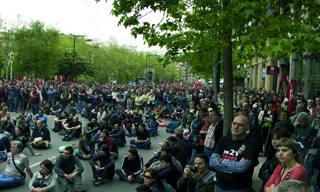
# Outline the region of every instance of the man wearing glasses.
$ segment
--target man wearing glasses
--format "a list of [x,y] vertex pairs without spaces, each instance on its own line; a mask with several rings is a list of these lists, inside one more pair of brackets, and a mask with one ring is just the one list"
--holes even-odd
[[231,127],[231,134],[229,134],[220,139],[211,156],[210,161],[210,166],[216,170],[216,176],[217,182],[215,186],[215,192],[252,192],[252,176],[254,171],[254,167],[258,164],[259,146],[257,140],[250,134],[249,129],[249,118],[243,115],[237,115],[233,120]]

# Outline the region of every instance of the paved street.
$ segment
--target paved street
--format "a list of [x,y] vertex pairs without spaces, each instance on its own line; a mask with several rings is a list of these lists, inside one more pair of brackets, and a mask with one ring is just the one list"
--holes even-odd
[[[113,181],[107,183],[99,187],[95,187],[92,183],[92,174],[91,169],[87,161],[82,161],[85,170],[83,174],[83,185],[85,190],[90,191],[101,192],[106,190],[111,191],[115,190],[117,192],[133,192],[137,184],[130,184],[119,180],[117,176],[114,177]],[[39,163],[43,160],[48,158],[52,160],[59,155],[58,150],[57,150],[59,146],[69,143],[77,143],[77,140],[73,140],[68,142],[62,141],[62,136],[61,136],[54,132],[51,132],[52,144],[52,148],[45,150],[34,150],[42,154],[41,156],[31,156],[29,159],[31,167],[33,172],[39,170]],[[165,128],[159,128],[160,136],[154,137],[151,138],[152,144],[150,150],[139,150],[139,152],[143,157],[145,163],[152,157],[155,150],[159,148],[159,143],[168,137],[169,134],[165,132]],[[12,189],[2,190],[0,191],[13,192],[28,192],[28,185],[30,178],[27,177],[25,185]],[[118,168],[122,158],[127,152],[129,147],[128,142],[130,138],[127,138],[127,144],[125,147],[119,148],[119,158],[116,162],[116,168]],[[51,115],[48,119],[49,130],[51,130],[53,123],[53,118]],[[255,177],[254,181],[256,190],[258,185],[260,187],[260,180]],[[0,171],[3,171],[5,162],[0,165]],[[84,119],[80,119],[84,125],[87,120]],[[24,154],[30,154],[27,148]],[[60,186],[57,186],[57,191],[61,191]]]

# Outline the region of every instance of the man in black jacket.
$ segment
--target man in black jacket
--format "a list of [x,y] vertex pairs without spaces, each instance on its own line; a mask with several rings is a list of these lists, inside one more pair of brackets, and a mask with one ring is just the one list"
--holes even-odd
[[36,126],[36,127],[32,133],[31,142],[32,147],[39,149],[45,149],[50,147],[51,146],[50,142],[51,142],[50,132],[48,129],[41,120],[38,120]]
[[66,147],[62,155],[58,156],[56,160],[54,170],[58,176],[58,180],[59,182],[62,186],[63,192],[73,191],[82,192],[86,191],[82,189],[82,180],[81,175],[84,170],[84,169],[80,161],[77,157],[73,155],[74,150],[71,146],[67,146],[69,147]]
[[247,116],[241,115],[237,115],[233,120],[231,124],[231,134],[229,134],[220,139],[211,156],[210,161],[210,166],[216,170],[217,182],[215,186],[215,191],[250,192],[252,191],[252,179],[254,168],[258,163],[259,148],[258,142],[252,133],[249,132],[250,122]]
[[129,148],[128,154],[124,156],[121,164],[121,168],[116,170],[116,173],[119,177],[119,179],[127,181],[130,183],[134,182],[135,181],[139,182],[141,177],[140,176],[141,172],[142,173],[144,165],[143,164],[143,159],[138,153],[136,149],[132,148],[130,150]]

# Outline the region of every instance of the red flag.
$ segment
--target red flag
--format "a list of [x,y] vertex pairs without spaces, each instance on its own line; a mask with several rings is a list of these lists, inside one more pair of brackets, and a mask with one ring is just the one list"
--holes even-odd
[[294,109],[294,105],[293,94],[295,88],[296,82],[295,80],[291,80],[288,85],[288,86],[285,97],[288,99],[288,112],[291,114],[292,113]]
[[277,89],[277,94],[280,95],[282,89],[283,83],[283,82],[287,82],[287,78],[286,74],[282,71],[281,70],[280,80],[278,90]]
[[35,85],[38,90],[39,90],[43,87],[42,86],[41,82],[37,80],[36,83],[36,85]]

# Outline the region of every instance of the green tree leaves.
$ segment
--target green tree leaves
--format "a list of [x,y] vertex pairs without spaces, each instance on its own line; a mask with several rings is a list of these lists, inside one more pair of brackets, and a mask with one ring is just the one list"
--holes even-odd
[[25,26],[14,31],[13,30],[14,40],[14,51],[16,54],[14,65],[14,73],[20,75],[31,75],[33,74],[38,77],[48,77],[52,76],[56,72],[55,68],[57,61],[58,52],[56,48],[59,43],[59,35],[58,31],[52,28],[46,28],[42,23],[38,22],[33,22],[29,27]]

